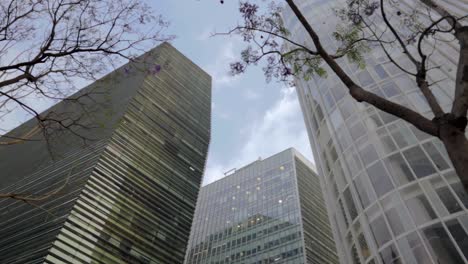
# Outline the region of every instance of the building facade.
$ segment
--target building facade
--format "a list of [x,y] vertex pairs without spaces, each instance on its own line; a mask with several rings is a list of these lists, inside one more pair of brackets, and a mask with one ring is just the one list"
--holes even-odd
[[[468,197],[455,173],[442,144],[439,140],[419,131],[413,126],[372,106],[355,101],[334,74],[329,73],[327,78],[315,78],[310,80],[296,79],[296,87],[320,178],[341,263],[468,263]],[[424,98],[413,80],[391,63],[380,49],[374,48],[365,55],[366,66],[363,70],[343,58],[338,62],[349,75],[366,89],[391,100],[409,107],[430,118],[432,114]],[[440,44],[431,56],[433,65],[444,65],[440,69],[434,70],[429,78],[431,82],[442,80],[432,86],[433,91],[445,111],[449,110],[453,98],[456,67],[458,58],[457,43],[453,42]],[[339,21],[330,9],[342,5],[342,1],[315,0],[311,1],[297,0],[296,3],[320,36],[323,44],[331,52],[339,47],[332,35]],[[308,36],[290,10],[285,10],[283,14],[285,25],[297,41],[310,44]],[[439,1],[456,15],[466,15],[468,11],[465,1]],[[397,1],[400,9],[403,13],[418,8],[425,11],[415,0]],[[406,57],[398,57],[402,65],[411,69],[411,64]]]
[[309,162],[294,149],[288,149],[263,160],[258,160],[238,170],[224,178],[203,187],[200,192],[185,261],[186,264],[200,264],[205,263],[216,264],[239,263],[253,264],[282,263],[296,264],[303,263],[338,263],[338,260],[318,179]]
[[[28,202],[4,198],[0,202],[0,263],[183,263],[197,197],[205,164],[210,135],[211,93],[211,77],[168,43],[164,43],[134,61],[125,65],[75,94],[71,98],[80,98],[78,105],[65,100],[48,110],[43,114],[72,113],[82,120],[85,128],[72,126],[69,130],[54,130],[42,141],[43,134],[36,134],[31,141],[0,148],[0,193],[18,193],[35,197],[50,196],[45,199]],[[8,136],[20,136],[36,125],[35,120],[31,120],[11,131]]]

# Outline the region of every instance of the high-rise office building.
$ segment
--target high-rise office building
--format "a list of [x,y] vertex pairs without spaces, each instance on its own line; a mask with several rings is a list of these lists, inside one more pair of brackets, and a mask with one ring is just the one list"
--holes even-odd
[[[330,72],[327,78],[316,77],[310,80],[296,79],[297,91],[318,170],[322,184],[341,263],[468,263],[468,197],[455,173],[442,144],[439,140],[419,131],[413,126],[367,104],[357,102],[348,93],[341,81]],[[339,59],[339,64],[364,88],[391,100],[409,107],[431,118],[430,108],[413,80],[390,62],[379,48],[374,48],[365,55],[366,66],[363,70],[344,59]],[[443,65],[442,69],[431,71],[430,82],[442,80],[431,87],[444,109],[449,110],[452,99],[458,55],[455,41],[448,43],[441,41],[431,57],[433,65]],[[318,33],[324,46],[332,53],[338,46],[332,35],[339,20],[329,8],[341,5],[344,1],[296,0],[295,2]],[[285,10],[283,16],[286,26],[296,40],[310,44],[310,40],[291,10]],[[467,15],[468,7],[464,1],[439,1],[456,15]],[[426,10],[418,0],[390,1],[404,12],[418,8],[422,11]],[[411,62],[400,53],[399,61],[406,67],[411,68]],[[393,8],[388,17],[398,13]]]
[[[125,65],[70,97],[76,99],[61,102],[43,113],[59,117],[68,115],[84,126],[72,126],[64,131],[56,128],[47,132],[47,141],[41,140],[44,134],[40,133],[24,143],[0,147],[0,193],[17,193],[37,197],[46,194],[49,198],[27,202],[4,198],[0,202],[0,263],[183,263],[197,197],[205,164],[210,135],[211,89],[211,77],[169,44],[164,43],[134,61]],[[10,132],[7,136],[20,136],[34,128],[37,122],[33,119]]]
[[253,263],[257,264],[270,263],[338,263],[338,261],[318,178],[309,162],[294,149],[288,149],[263,160],[258,160],[237,170],[226,177],[201,188],[185,260],[185,264],[200,264]]

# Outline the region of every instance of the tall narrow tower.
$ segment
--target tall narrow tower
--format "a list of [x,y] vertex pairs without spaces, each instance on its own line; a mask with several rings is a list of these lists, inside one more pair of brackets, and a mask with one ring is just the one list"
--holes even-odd
[[[205,163],[210,136],[211,78],[203,71],[169,44],[164,43],[134,61],[125,65],[70,97],[78,100],[63,101],[45,112],[59,116],[67,114],[84,125],[65,130],[55,129],[43,141],[42,134],[35,135],[32,140],[23,143],[0,148],[0,193],[12,192],[35,196],[49,194],[48,198],[35,202],[24,202],[12,199],[0,201],[0,263],[182,263]],[[9,133],[8,136],[19,136],[36,127],[36,121],[32,119]]]
[[202,187],[198,201],[185,262],[187,264],[266,263],[288,263],[293,264],[320,263],[338,263],[327,214],[318,178],[309,162],[294,149],[288,149],[263,160],[258,160],[239,169],[230,175],[206,186]]
[[[411,125],[370,105],[356,102],[349,94],[340,80],[331,71],[328,78],[317,78],[310,80],[296,79],[297,91],[322,184],[341,263],[468,263],[468,197],[453,169],[444,148],[439,140],[421,132]],[[365,55],[366,66],[363,70],[344,59],[339,60],[340,66],[358,83],[365,89],[395,102],[409,107],[430,118],[431,111],[416,84],[408,75],[389,62],[382,50],[376,47]],[[435,49],[430,59],[436,65],[443,65],[442,70],[435,70],[431,81],[442,80],[431,87],[443,109],[448,111],[453,100],[456,67],[458,56],[456,41],[446,43],[440,41],[440,47]],[[346,1],[307,0],[294,0],[319,35],[324,46],[332,53],[338,47],[332,35],[339,21],[330,8],[342,6]],[[291,10],[285,10],[283,15],[286,26],[297,41],[309,45],[311,40]],[[389,12],[389,18],[400,12],[409,12],[416,9],[425,10],[419,1],[413,0],[385,1],[395,3],[401,11]],[[463,16],[468,13],[466,1],[447,0],[438,2],[456,15]],[[405,67],[411,68],[411,62],[402,54],[397,59]]]

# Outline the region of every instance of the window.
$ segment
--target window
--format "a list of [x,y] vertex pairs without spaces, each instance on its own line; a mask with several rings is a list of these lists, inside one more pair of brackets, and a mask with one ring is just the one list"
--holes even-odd
[[404,75],[400,75],[393,79],[399,88],[405,91],[409,91],[415,88],[417,88],[414,81],[409,78],[406,74],[402,74]]
[[351,127],[350,128],[349,130],[352,138],[355,140],[362,136],[366,134],[366,130],[364,126],[363,126],[361,122],[357,122],[356,124]]
[[416,91],[416,92],[408,94],[408,97],[412,102],[415,106],[417,110],[421,113],[423,113],[430,110],[430,108],[426,100],[420,91]]
[[[395,207],[390,209],[385,212],[386,216],[391,228],[394,235],[397,236],[401,234],[406,231],[403,224],[404,223],[410,224],[407,222],[403,222],[410,219],[409,218],[407,219],[406,211],[404,211],[404,209],[402,205],[398,205],[398,207]],[[402,220],[402,219],[406,219],[407,220]],[[404,215],[404,217],[401,216]]]
[[391,245],[387,247],[380,252],[380,256],[384,264],[392,264],[401,263],[401,258],[394,244],[391,244]]
[[379,216],[378,218],[371,222],[371,229],[374,236],[376,242],[379,248],[387,242],[391,240],[391,235],[386,224],[384,219],[383,216]]
[[325,107],[326,108],[328,113],[330,113],[331,109],[335,106],[335,103],[333,98],[330,92],[327,92],[324,97]]
[[419,237],[417,232],[414,232],[402,238],[397,241],[398,247],[404,260],[406,260],[406,263],[432,263],[428,254],[428,253]]
[[434,163],[439,170],[444,170],[449,168],[449,166],[448,164],[437,149],[432,142],[426,142],[423,146]]
[[440,199],[450,213],[454,213],[458,212],[462,210],[461,206],[455,198],[447,186],[443,186],[443,187],[438,188],[435,190]]
[[400,148],[403,148],[407,146],[412,145],[417,143],[417,139],[416,138],[405,124],[401,121],[396,123],[395,123],[388,126],[388,129],[393,138],[397,144]]
[[409,125],[409,126],[411,130],[417,138],[418,140],[422,141],[432,136],[430,136],[430,135],[424,132],[423,132],[414,126],[413,125]]
[[461,221],[461,218],[457,219],[453,219],[449,221],[446,222],[447,227],[449,231],[458,245],[459,248],[467,259],[468,259],[468,234],[467,236],[468,231],[461,226],[459,222],[460,219]]
[[371,189],[372,189],[368,179],[366,175],[361,175],[354,180],[354,183],[360,199],[363,208],[366,208],[372,202],[376,199]]
[[367,169],[367,172],[376,192],[379,198],[380,197],[394,188],[394,186],[382,163],[380,161],[378,162]]
[[374,83],[374,81],[373,79],[367,70],[362,70],[358,75],[359,82],[360,82],[363,87],[364,85],[364,87]]
[[345,98],[340,106],[340,108],[342,115],[345,120],[352,115],[355,111],[354,106],[353,108],[353,103],[350,98]]
[[378,147],[377,149],[382,156],[388,154],[397,150],[397,148],[391,137],[388,134],[385,128],[382,128],[377,131],[377,133],[379,138],[378,143],[379,141]]
[[357,217],[358,213],[351,194],[349,187],[344,191],[343,197],[347,206],[348,210],[352,220],[353,220]]
[[405,161],[400,153],[395,153],[397,154],[392,155],[387,158],[386,158],[385,162],[388,167],[391,174],[396,184],[400,186],[410,182],[414,180],[414,177],[409,167]]
[[436,172],[436,171],[429,159],[427,157],[419,146],[415,146],[415,147],[409,149],[403,152],[404,155],[414,172],[417,177],[420,178],[430,175]]
[[451,184],[451,188],[452,187],[454,191],[465,206],[465,208],[468,208],[468,195],[460,182],[455,183]]
[[401,72],[401,70],[391,62],[388,62],[384,64],[384,65],[387,70],[391,75],[395,75]]
[[370,255],[370,250],[368,246],[368,244],[365,238],[363,233],[361,233],[358,235],[358,239],[359,245],[361,249],[361,254],[364,260],[366,260]]
[[437,223],[424,229],[423,234],[423,238],[429,249],[430,253],[434,259],[441,263],[461,264],[465,263],[459,254],[450,238],[443,227],[441,223]]
[[[367,123],[368,124],[370,128],[377,128],[382,126],[383,124],[383,122],[382,122],[377,114],[378,113],[374,113],[370,114],[368,119],[366,119]],[[372,109],[371,107],[370,109]]]
[[420,225],[425,223],[436,218],[436,214],[418,184],[414,184],[402,190],[402,195],[404,199],[410,213],[414,220],[417,225]]
[[338,109],[334,109],[330,115],[330,119],[332,123],[336,130],[337,131],[339,131],[344,122],[342,117]]
[[401,93],[400,91],[396,85],[393,81],[388,81],[390,82],[387,82],[382,85],[382,89],[387,98],[389,98],[397,95]]
[[380,78],[380,79],[384,79],[388,77],[388,75],[384,68],[383,69],[382,65],[379,64],[374,66],[374,70]]
[[351,144],[351,140],[350,137],[347,132],[346,128],[342,127],[340,127],[342,128],[336,131],[337,135],[337,140],[340,145],[342,149],[342,151],[346,150],[349,145]]
[[335,98],[337,102],[345,96],[347,91],[345,87],[341,84],[339,83],[334,84],[336,85],[332,85],[331,89]]
[[359,153],[365,166],[367,166],[371,163],[378,159],[378,155],[375,149],[372,144],[369,144],[364,147],[362,147],[359,151]]
[[395,236],[397,236],[414,227],[411,223],[411,219],[399,198],[399,194],[398,196],[396,192],[387,197],[382,201],[382,205],[389,224],[392,231]]
[[398,118],[393,115],[387,113],[380,110],[378,112],[381,118],[385,124],[388,124],[396,120],[398,120],[396,119]]

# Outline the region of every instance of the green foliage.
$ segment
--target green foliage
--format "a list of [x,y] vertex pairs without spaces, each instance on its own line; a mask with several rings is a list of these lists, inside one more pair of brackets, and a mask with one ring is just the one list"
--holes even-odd
[[333,32],[333,37],[342,45],[337,49],[337,54],[343,55],[347,57],[350,62],[357,64],[359,68],[364,69],[366,65],[365,66],[364,54],[370,51],[370,49],[367,41],[363,40],[362,35],[362,28],[358,25],[351,24],[346,26],[338,25],[335,32]]
[[301,76],[305,80],[310,80],[313,75],[317,75],[321,77],[326,78],[327,74],[326,70],[322,67],[321,68],[322,63],[322,59],[318,56],[314,56],[310,55],[307,51],[301,49],[285,54],[284,58],[287,63],[291,65],[292,69],[292,74],[297,76]]

